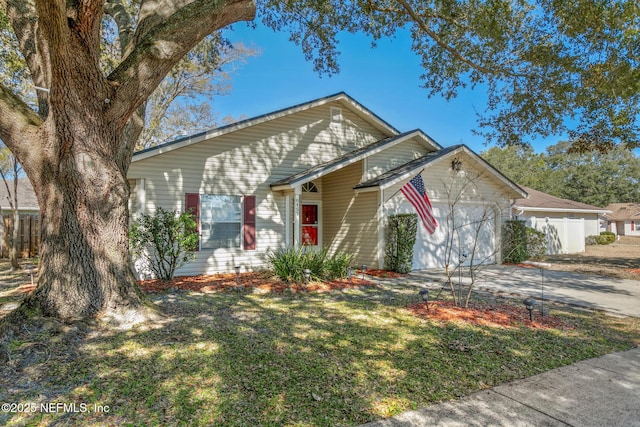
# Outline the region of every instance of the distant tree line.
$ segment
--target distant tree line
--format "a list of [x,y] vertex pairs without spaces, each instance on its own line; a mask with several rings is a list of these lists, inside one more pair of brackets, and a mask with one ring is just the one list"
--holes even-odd
[[605,153],[597,152],[571,153],[569,142],[559,142],[558,144],[548,147],[544,153],[537,153],[529,146],[512,146],[503,148],[493,147],[481,153],[482,157],[514,182],[555,196],[596,206],[604,207],[611,203],[619,203],[640,202],[640,160],[634,152],[623,147],[614,148]]

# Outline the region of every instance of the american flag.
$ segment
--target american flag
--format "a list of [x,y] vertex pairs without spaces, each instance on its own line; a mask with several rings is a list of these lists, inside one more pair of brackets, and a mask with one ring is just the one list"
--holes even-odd
[[402,186],[400,190],[415,208],[425,227],[430,234],[433,234],[438,225],[433,213],[433,209],[426,193],[423,180],[420,174],[418,174],[408,182]]

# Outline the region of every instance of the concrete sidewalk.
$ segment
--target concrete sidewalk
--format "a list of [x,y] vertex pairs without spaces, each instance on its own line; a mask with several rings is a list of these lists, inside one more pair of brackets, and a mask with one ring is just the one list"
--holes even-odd
[[563,367],[526,379],[519,380],[470,395],[458,400],[434,405],[414,411],[406,412],[392,418],[366,424],[367,427],[478,426],[629,426],[640,426],[640,347],[629,351],[612,354]]

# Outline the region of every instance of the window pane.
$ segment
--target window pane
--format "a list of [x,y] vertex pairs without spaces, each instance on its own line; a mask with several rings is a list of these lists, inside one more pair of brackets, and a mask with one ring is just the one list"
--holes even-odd
[[239,248],[241,245],[241,231],[242,215],[241,196],[217,195],[207,195],[201,196],[201,211],[200,215],[201,229],[201,247],[206,249],[229,248]]
[[318,205],[302,205],[302,224],[318,224]]
[[318,246],[318,230],[317,226],[302,226],[302,244],[305,245]]
[[240,239],[241,223],[212,223],[202,228],[202,242],[201,247],[210,249],[225,248],[236,248],[240,247]]

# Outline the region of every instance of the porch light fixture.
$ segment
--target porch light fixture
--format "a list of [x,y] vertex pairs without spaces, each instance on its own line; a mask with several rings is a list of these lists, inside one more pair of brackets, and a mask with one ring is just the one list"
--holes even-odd
[[537,303],[537,301],[533,298],[529,297],[524,300],[523,301],[523,305],[524,303],[526,309],[529,311],[530,321],[532,321],[532,312]]
[[305,285],[306,283],[307,285],[310,281],[311,275],[311,270],[309,269],[304,269],[303,271]]
[[462,166],[462,161],[458,158],[457,157],[453,159],[451,163],[451,167],[453,171],[458,172],[461,170]]
[[362,265],[361,269],[362,273],[362,279],[364,280],[367,269],[367,265]]
[[425,288],[426,289],[421,289],[419,292],[419,294],[423,302],[425,303],[427,311],[429,311],[429,307],[428,302],[429,304],[429,290]]

